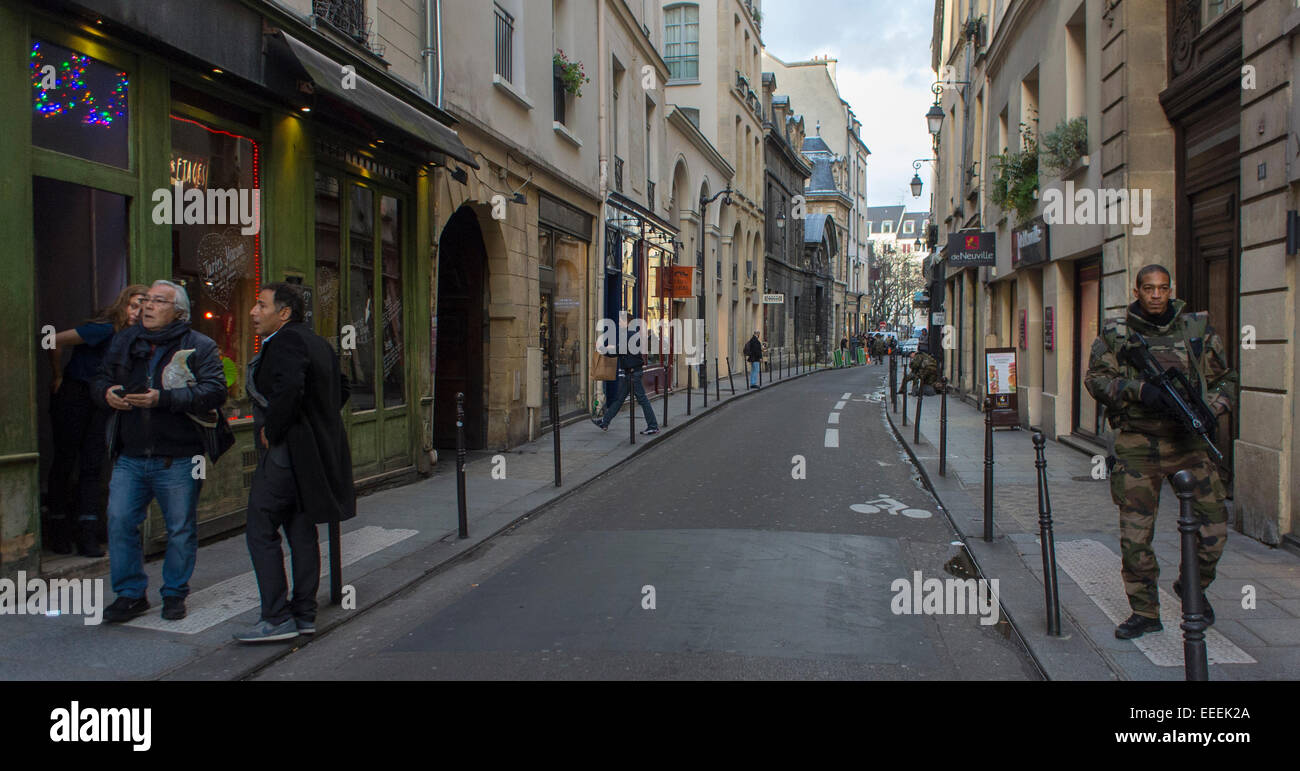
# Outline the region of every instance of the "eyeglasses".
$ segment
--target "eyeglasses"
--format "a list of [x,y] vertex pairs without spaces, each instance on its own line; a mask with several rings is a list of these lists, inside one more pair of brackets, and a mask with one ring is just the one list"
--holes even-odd
[[142,304],[154,304],[158,305],[175,304],[176,301],[160,297],[144,297],[142,300]]

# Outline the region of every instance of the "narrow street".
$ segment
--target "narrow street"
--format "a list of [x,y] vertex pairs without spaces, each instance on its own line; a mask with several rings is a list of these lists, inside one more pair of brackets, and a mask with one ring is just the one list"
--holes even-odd
[[[879,365],[811,376],[771,388],[666,438],[655,448],[489,542],[444,570],[260,672],[262,679],[836,679],[1034,679],[1037,672],[1004,621],[982,624],[979,614],[907,615],[892,612],[895,579],[950,578],[944,564],[962,552],[949,523],[924,489],[884,421],[879,396],[886,368]],[[806,462],[806,479],[794,479],[798,456]]]

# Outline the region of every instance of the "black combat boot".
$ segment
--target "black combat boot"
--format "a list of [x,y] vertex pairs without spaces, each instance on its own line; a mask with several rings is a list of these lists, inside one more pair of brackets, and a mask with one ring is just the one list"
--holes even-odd
[[52,517],[48,521],[48,527],[44,534],[44,540],[47,547],[57,554],[70,554],[73,550],[72,542],[69,531],[69,519]]
[[1141,636],[1145,633],[1163,631],[1163,626],[1159,619],[1154,619],[1133,613],[1127,620],[1115,628],[1115,636],[1119,639],[1132,639]]

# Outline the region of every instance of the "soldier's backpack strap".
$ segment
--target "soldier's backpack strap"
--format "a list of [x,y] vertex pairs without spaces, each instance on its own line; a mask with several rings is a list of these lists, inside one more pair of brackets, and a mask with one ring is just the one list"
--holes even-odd
[[[1204,362],[1206,342],[1205,337],[1209,327],[1208,311],[1202,311],[1184,314],[1185,320],[1181,326],[1183,340],[1189,353],[1189,359],[1199,381],[1201,399],[1205,398],[1207,394],[1207,385]],[[1201,339],[1200,351],[1195,350],[1191,343],[1191,339]]]

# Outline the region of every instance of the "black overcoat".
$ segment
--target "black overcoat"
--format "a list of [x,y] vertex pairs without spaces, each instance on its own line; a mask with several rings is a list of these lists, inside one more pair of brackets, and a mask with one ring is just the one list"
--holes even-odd
[[340,413],[350,394],[349,384],[341,373],[338,357],[329,344],[302,322],[290,322],[282,326],[264,345],[254,376],[256,387],[268,401],[264,425],[266,438],[272,445],[287,444],[298,493],[299,510],[306,513],[317,524],[346,520],[356,515],[356,508],[350,449]]

